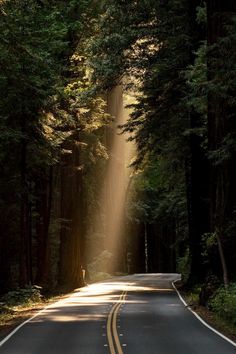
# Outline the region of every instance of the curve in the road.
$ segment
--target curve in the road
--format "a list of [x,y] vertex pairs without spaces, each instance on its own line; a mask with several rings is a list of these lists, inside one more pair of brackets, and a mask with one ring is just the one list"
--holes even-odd
[[107,324],[107,335],[110,352],[112,354],[123,354],[123,352],[119,338],[117,330],[117,316],[119,312],[121,305],[125,302],[125,298],[127,293],[127,291],[123,291],[118,301],[112,308],[109,314]]

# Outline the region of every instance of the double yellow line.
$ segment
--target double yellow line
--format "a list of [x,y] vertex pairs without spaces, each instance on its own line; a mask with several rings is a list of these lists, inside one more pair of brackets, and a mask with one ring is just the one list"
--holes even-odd
[[118,301],[112,308],[109,314],[107,324],[107,334],[108,342],[111,354],[123,354],[122,348],[120,343],[119,336],[117,330],[117,316],[120,308],[123,303],[124,303],[126,295],[127,295],[127,291],[123,291]]

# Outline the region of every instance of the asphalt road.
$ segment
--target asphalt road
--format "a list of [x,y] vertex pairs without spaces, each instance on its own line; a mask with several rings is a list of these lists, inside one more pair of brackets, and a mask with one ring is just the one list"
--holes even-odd
[[175,274],[153,274],[139,275],[115,278],[107,282],[95,284],[74,292],[71,296],[49,307],[23,326],[14,334],[4,342],[0,342],[0,354],[146,354],[236,354],[236,347],[231,344],[203,325],[183,304],[174,290],[171,283],[179,277]]

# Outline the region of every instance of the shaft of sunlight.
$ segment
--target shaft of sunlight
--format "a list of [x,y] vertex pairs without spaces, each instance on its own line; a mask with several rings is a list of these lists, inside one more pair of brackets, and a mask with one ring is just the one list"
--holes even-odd
[[108,111],[115,119],[112,129],[110,131],[110,151],[110,159],[105,182],[105,191],[106,195],[105,199],[106,207],[106,218],[105,222],[107,249],[112,255],[109,272],[121,271],[125,269],[124,263],[126,258],[125,254],[125,231],[125,204],[127,200],[128,186],[129,185],[130,171],[129,165],[131,154],[132,146],[131,142],[127,142],[127,135],[123,134],[120,134],[119,126],[125,124],[129,116],[129,113],[125,105],[122,85],[116,87],[108,94]]
[[[119,126],[127,122],[130,112],[126,107],[126,98],[124,98],[122,84],[113,88],[107,95],[107,111],[113,117],[113,121],[107,129],[106,134],[106,143],[109,153],[109,159],[106,171],[101,194],[99,206],[96,217],[96,233],[101,235],[101,243],[103,243],[103,250],[102,257],[109,254],[109,260],[103,264],[103,269],[96,270],[112,274],[125,271],[126,252],[125,209],[125,205],[127,201],[127,195],[131,172],[129,165],[134,151],[134,145],[127,141],[127,135],[121,133]],[[89,244],[90,252],[96,255],[95,247],[102,247],[93,242],[93,235],[91,235],[91,239]],[[98,264],[99,269],[99,262],[93,264]]]

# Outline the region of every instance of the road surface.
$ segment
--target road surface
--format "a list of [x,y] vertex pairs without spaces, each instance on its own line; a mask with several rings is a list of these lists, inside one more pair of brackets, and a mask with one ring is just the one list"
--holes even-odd
[[236,347],[222,338],[202,324],[183,304],[174,290],[171,283],[179,277],[175,274],[141,274],[131,276],[115,278],[106,282],[94,284],[74,292],[71,296],[47,308],[37,316],[23,326],[8,338],[0,343],[0,354],[236,354]]

